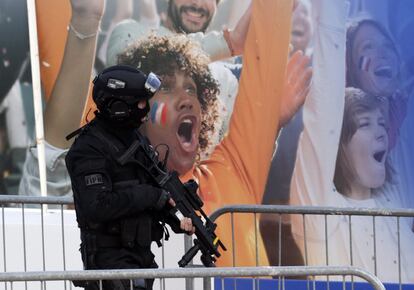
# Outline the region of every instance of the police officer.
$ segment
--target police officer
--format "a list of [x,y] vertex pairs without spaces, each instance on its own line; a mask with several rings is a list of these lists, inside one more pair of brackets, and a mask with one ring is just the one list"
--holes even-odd
[[[77,132],[79,134],[66,156],[66,164],[71,178],[77,219],[81,232],[81,253],[85,269],[112,269],[157,268],[150,246],[151,241],[159,243],[165,230],[164,223],[169,223],[175,232],[194,233],[190,219],[183,219],[179,224],[166,214],[167,209],[176,206],[168,192],[154,186],[145,169],[147,160],[136,151],[133,162],[122,165],[116,160],[122,156],[137,139],[145,146],[149,146],[147,139],[138,133],[138,127],[144,122],[149,109],[149,100],[160,87],[160,80],[153,74],[146,75],[138,70],[128,66],[113,66],[105,70],[94,79],[93,99],[97,106],[96,118]],[[103,289],[131,289],[130,283],[133,283],[133,289],[152,289],[153,279],[139,279],[131,282],[127,280],[103,281]],[[98,289],[99,284],[95,281],[82,284],[76,283],[88,289]]]

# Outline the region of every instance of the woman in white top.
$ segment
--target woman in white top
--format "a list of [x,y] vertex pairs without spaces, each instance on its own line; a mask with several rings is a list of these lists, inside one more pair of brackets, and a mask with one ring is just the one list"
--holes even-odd
[[[387,133],[388,121],[387,107],[382,99],[355,89],[345,89],[345,5],[343,0],[320,0],[313,3],[315,35],[313,84],[304,106],[304,129],[300,139],[291,187],[291,205],[388,208],[396,206],[394,196],[396,192],[388,165],[388,137]],[[397,218],[376,218],[373,226],[373,217],[352,217],[351,222],[348,216],[328,216],[325,228],[325,216],[306,215],[305,233],[302,217],[297,215],[292,217],[293,232],[308,265],[355,265],[376,274],[383,281],[398,281],[400,267],[402,281],[414,281],[414,253],[409,247],[409,243],[414,241],[414,236],[408,223],[402,220],[399,227],[402,253],[399,258],[398,251]],[[344,128],[341,134],[342,120],[343,115]],[[306,234],[306,245],[303,239]]]
[[412,176],[414,169],[414,155],[411,151],[414,144],[413,135],[411,131],[414,123],[414,98],[409,96],[413,96],[412,81],[412,76],[407,76],[403,69],[402,62],[395,44],[387,29],[375,20],[369,19],[362,19],[354,22],[347,30],[347,49],[346,54],[347,76],[347,87],[356,87],[376,96],[382,96],[388,100],[390,111],[390,129],[388,133],[390,140],[390,156],[392,165],[396,172],[394,178],[397,185],[402,207],[414,207],[414,184]]

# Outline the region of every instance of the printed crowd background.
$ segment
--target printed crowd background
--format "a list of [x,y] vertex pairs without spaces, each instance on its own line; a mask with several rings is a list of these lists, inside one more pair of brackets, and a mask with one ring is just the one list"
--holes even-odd
[[[311,89],[305,104],[281,130],[277,139],[266,188],[263,194],[262,204],[414,208],[414,196],[412,177],[414,167],[414,155],[410,152],[414,139],[414,100],[412,96],[414,69],[414,41],[411,35],[414,28],[414,2],[410,0],[350,0],[346,9],[341,0],[300,0],[293,14],[291,34],[291,57],[300,50],[310,57],[314,76]],[[26,0],[0,0],[0,193],[34,195],[39,194],[37,174],[37,157],[34,145],[34,120],[30,70]],[[73,101],[68,107],[49,102],[60,67],[59,60],[63,58],[66,35],[65,30],[70,18],[70,1],[54,1],[55,8],[49,6],[48,0],[38,1],[39,35],[46,41],[41,44],[41,55],[51,55],[50,51],[56,51],[56,56],[51,59],[41,59],[44,94],[46,139],[49,143],[48,173],[52,182],[48,189],[51,195],[71,195],[69,179],[62,163],[65,148],[70,145],[63,138],[91,116],[92,104]],[[220,87],[219,117],[215,127],[215,135],[209,136],[213,144],[218,144],[227,133],[243,65],[242,46],[249,18],[241,18],[248,7],[250,0],[222,0],[202,6],[201,1],[175,0],[177,4],[185,4],[203,9],[189,11],[206,18],[206,35],[196,33],[205,30],[196,20],[186,33],[202,44],[203,48],[215,62],[209,66]],[[116,62],[116,56],[132,41],[152,29],[163,35],[172,33],[176,28],[169,12],[167,0],[107,1],[96,48],[92,44],[86,49],[96,49],[95,72]],[[260,221],[260,230],[270,265],[297,265],[304,264],[301,225],[295,218],[284,216],[281,237],[279,236],[278,221],[264,214]],[[349,258],[334,253],[348,252],[346,229],[347,223],[338,219],[329,234],[332,243],[331,264],[349,264]],[[397,246],[393,240],[396,225],[386,221],[378,221],[384,232],[380,245],[386,249],[379,259],[382,264],[392,264]],[[325,264],[325,254],[319,252],[321,248],[320,232],[323,228],[320,219],[306,221],[308,228],[313,229],[312,244],[308,250],[310,256],[308,264]],[[361,244],[352,245],[360,258],[356,263],[368,269],[373,268],[369,255],[358,249],[370,234],[366,220],[360,219]],[[414,241],[413,220],[406,220],[402,226],[402,250]],[[413,282],[414,265],[407,249],[402,265],[404,281]],[[283,91],[288,95],[297,79],[298,71],[288,65]],[[395,266],[379,271],[380,278],[390,281],[396,280]],[[51,10],[58,8],[64,12],[51,18],[41,17],[49,14],[41,8],[47,4]],[[231,42],[227,27],[239,33],[239,41]],[[206,160],[215,147],[211,146],[200,155]],[[279,237],[283,245],[282,257],[278,257]],[[343,45],[345,49],[343,55],[335,51]],[[67,112],[57,117],[63,106]],[[64,116],[80,116],[70,121]],[[331,18],[325,16],[326,11],[332,12]],[[82,82],[88,82],[90,77],[84,76]],[[41,34],[50,33],[55,37],[47,37]],[[323,60],[332,60],[327,67]],[[361,90],[344,89],[352,86]],[[353,139],[361,135],[361,141]]]

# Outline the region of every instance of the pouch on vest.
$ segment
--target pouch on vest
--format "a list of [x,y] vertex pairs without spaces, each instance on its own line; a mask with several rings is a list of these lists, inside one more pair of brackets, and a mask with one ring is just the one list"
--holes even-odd
[[142,214],[139,219],[138,228],[136,234],[136,240],[138,244],[139,245],[143,247],[147,247],[151,245],[152,239],[152,217],[147,214]]
[[151,235],[152,233],[151,239],[156,242],[158,247],[161,247],[162,245],[161,241],[163,237],[164,232],[165,230],[165,236],[167,241],[169,237],[168,229],[166,228],[164,223],[154,222],[152,225],[152,230]]
[[137,232],[137,227],[139,222],[137,218],[127,218],[122,221],[121,239],[123,247],[129,248],[133,248],[135,245],[136,236]]

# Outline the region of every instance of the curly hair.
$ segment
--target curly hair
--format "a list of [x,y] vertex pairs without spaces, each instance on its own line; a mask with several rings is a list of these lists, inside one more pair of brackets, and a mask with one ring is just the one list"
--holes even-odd
[[118,57],[118,64],[130,65],[146,73],[153,72],[161,77],[168,75],[173,75],[177,71],[182,71],[193,79],[196,85],[198,97],[201,107],[201,126],[199,140],[199,151],[205,150],[210,144],[208,136],[212,135],[214,128],[214,124],[218,117],[218,108],[217,110],[219,88],[216,80],[212,76],[208,66],[210,59],[202,50],[198,44],[193,42],[183,35],[159,36],[152,35],[147,38],[132,44],[122,53]]

